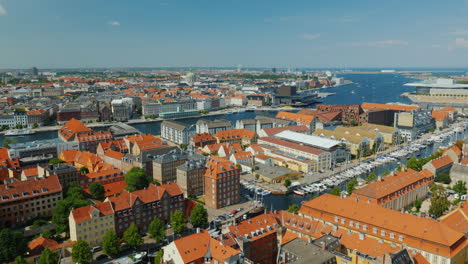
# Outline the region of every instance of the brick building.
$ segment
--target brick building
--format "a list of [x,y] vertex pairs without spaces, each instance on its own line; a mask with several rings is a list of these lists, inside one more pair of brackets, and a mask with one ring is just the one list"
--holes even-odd
[[278,251],[277,231],[279,224],[274,214],[263,214],[247,220],[242,221],[238,224],[229,226],[229,231],[234,237],[243,255],[254,263],[263,264],[275,264],[276,262]]
[[62,187],[57,176],[53,175],[46,178],[35,178],[24,181],[13,181],[0,185],[0,225],[10,227],[23,225],[39,217],[50,217],[53,213],[53,209],[58,201],[62,199]]
[[356,124],[360,124],[360,116],[363,112],[363,110],[360,105],[317,105],[317,110],[320,112],[341,112],[342,114],[341,113],[342,122],[347,123],[356,122]]
[[240,201],[240,170],[231,162],[223,158],[213,156],[208,160],[206,165],[207,169],[204,178],[204,189],[206,205],[217,209],[234,204]]
[[132,192],[125,191],[117,197],[109,197],[108,200],[112,203],[112,207],[114,211],[115,219],[115,230],[118,235],[122,235],[131,223],[135,223],[141,233],[146,232],[149,225],[153,219],[157,217],[166,222],[170,221],[170,216],[177,210],[185,213],[186,205],[186,200],[182,191],[176,183],[169,184],[158,186],[151,184],[145,189]]

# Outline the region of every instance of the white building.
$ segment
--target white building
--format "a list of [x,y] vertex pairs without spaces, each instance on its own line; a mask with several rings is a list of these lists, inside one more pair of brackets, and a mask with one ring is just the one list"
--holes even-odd
[[126,121],[130,119],[132,115],[133,109],[133,99],[129,98],[124,98],[120,99],[115,99],[111,101],[111,103],[113,118],[116,121]]
[[190,141],[190,134],[189,129],[190,127],[186,125],[179,122],[173,121],[163,121],[161,125],[161,137],[166,140],[173,142],[177,144],[184,144],[188,145]]
[[407,141],[411,141],[417,138],[418,135],[428,132],[432,128],[434,128],[434,121],[432,115],[430,111],[426,111],[419,109],[409,112],[405,112],[395,113],[394,126],[400,131],[401,137]]

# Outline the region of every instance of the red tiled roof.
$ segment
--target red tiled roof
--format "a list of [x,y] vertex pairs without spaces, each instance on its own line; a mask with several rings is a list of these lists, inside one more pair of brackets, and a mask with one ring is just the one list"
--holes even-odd
[[113,214],[114,212],[112,205],[110,202],[101,202],[103,203],[98,203],[94,205],[91,205],[74,209],[71,212],[76,223],[81,223],[79,222],[87,221],[91,219],[91,214],[94,210],[98,210],[100,216],[104,216]]
[[[215,263],[214,259],[218,262],[223,263],[229,258],[236,255],[240,254],[240,252],[228,246],[223,245],[218,241],[210,236],[206,230],[201,231],[203,232],[193,234],[176,240],[173,242],[175,245],[184,263],[197,263],[203,259],[205,255],[209,252],[213,258],[213,261],[210,263]],[[194,241],[198,241],[195,244]]]
[[362,104],[362,108],[365,109],[383,109],[401,111],[410,111],[415,110],[421,108],[418,106],[413,106],[394,104],[388,104],[370,103],[365,102],[363,103]]
[[273,128],[264,128],[263,130],[267,136],[273,136],[283,131],[290,130],[288,131],[301,132],[310,132],[310,130],[307,126],[303,125],[298,125],[296,126],[277,127]]
[[38,196],[46,195],[63,191],[61,186],[57,175],[53,175],[45,178],[40,178],[23,181],[16,181],[12,183],[4,184],[0,185],[0,203],[5,202],[10,202],[13,200],[18,200],[26,198],[30,199],[31,197]]
[[439,169],[443,167],[447,166],[453,163],[449,156],[443,156],[437,159],[432,160],[431,163],[434,167],[435,169]]
[[69,141],[75,134],[85,132],[92,132],[92,130],[84,125],[83,123],[74,118],[70,120],[61,127],[58,133],[64,138]]
[[233,129],[229,130],[219,131],[215,134],[215,137],[219,140],[228,140],[241,139],[252,140],[256,135],[257,134],[253,131],[245,129]]
[[324,151],[311,147],[302,145],[284,140],[277,138],[266,137],[262,137],[257,140],[267,142],[271,144],[278,145],[291,148],[305,152],[316,155],[320,155]]

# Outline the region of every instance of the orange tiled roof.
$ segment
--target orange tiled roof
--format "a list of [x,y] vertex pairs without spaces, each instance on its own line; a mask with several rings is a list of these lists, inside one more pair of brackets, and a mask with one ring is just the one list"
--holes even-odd
[[266,134],[268,136],[272,136],[277,134],[283,131],[288,131],[286,130],[297,132],[309,132],[310,130],[307,126],[303,125],[298,125],[296,126],[277,127],[273,128],[264,128],[263,130]]
[[468,213],[467,206],[466,202],[463,202],[460,206],[460,207],[452,211],[446,215],[442,217],[441,218],[441,222],[445,224],[451,228],[460,232],[467,232],[468,230]]
[[[348,227],[348,222],[352,221],[358,223],[362,226],[367,225],[368,229],[366,232],[376,237],[395,242],[399,244],[404,243],[409,246],[444,256],[452,257],[468,245],[465,235],[448,227],[446,224],[427,218],[422,218],[409,214],[399,212],[362,201],[356,201],[355,199],[343,198],[329,194],[325,194],[303,204],[298,213],[332,223],[337,223],[342,226],[341,219],[346,219],[345,225],[349,228],[361,231],[358,226]],[[373,227],[377,227],[379,232],[372,233]],[[395,233],[395,238],[390,238],[389,233]],[[399,242],[399,235],[403,235],[403,240]],[[387,233],[380,233],[383,229]],[[335,217],[339,218],[337,222]]]
[[109,197],[109,201],[113,203],[113,208],[117,211],[123,210],[129,208],[134,204],[137,199],[145,203],[147,203],[160,200],[164,193],[167,193],[171,196],[183,195],[183,192],[180,188],[176,183],[171,183],[158,186],[150,184],[147,189],[139,190],[132,192],[125,191],[120,195],[116,197]]
[[446,106],[440,109],[442,111],[446,111],[453,112],[457,111],[454,107],[450,106]]
[[80,223],[91,219],[91,214],[94,210],[98,210],[100,216],[105,216],[113,214],[114,212],[112,205],[110,202],[101,202],[103,203],[98,203],[94,205],[91,205],[74,209],[71,212],[76,223]]
[[[231,173],[240,173],[240,170],[231,162],[226,159],[214,156],[210,156],[210,158],[207,162],[206,165],[207,169],[205,173],[205,177],[216,178],[221,178]],[[223,173],[223,175],[220,174]]]
[[92,130],[86,126],[81,122],[74,118],[70,120],[61,127],[58,133],[62,135],[62,137],[66,139],[67,140],[71,139],[75,134],[85,132],[92,132]]
[[46,178],[31,179],[24,181],[16,181],[11,183],[5,184],[0,185],[0,194],[1,198],[0,203],[5,202],[10,202],[13,200],[17,200],[24,199],[24,197],[28,197],[41,196],[48,194],[56,193],[62,191],[62,187],[58,179],[58,175],[53,175]]
[[431,163],[434,167],[435,169],[439,169],[443,167],[447,166],[453,163],[449,156],[442,156],[442,157],[432,160]]
[[313,115],[300,114],[283,111],[281,111],[277,113],[276,118],[289,120],[297,122],[298,124],[309,125],[313,122],[312,121],[317,117]]
[[433,118],[438,121],[442,121],[448,118],[448,112],[444,111],[440,111],[434,110],[432,112],[432,118]]
[[[213,259],[212,263],[218,262],[223,263],[229,258],[236,255],[240,254],[240,252],[228,246],[223,245],[218,241],[210,236],[206,230],[201,231],[203,232],[193,234],[176,240],[175,239],[174,243],[184,263],[197,263],[203,260],[204,256],[210,253]],[[195,240],[198,243],[194,243]]]
[[462,152],[458,146],[454,145],[453,146],[445,150],[444,153],[446,153],[450,150],[452,150],[459,158],[462,154]]
[[252,140],[256,135],[257,134],[253,131],[245,129],[233,129],[229,130],[219,131],[214,136],[220,140],[230,140],[239,139]]
[[[262,238],[273,233],[276,233],[276,228],[280,226],[278,226],[278,222],[275,215],[271,213],[266,214],[262,214],[247,220],[242,221],[236,225],[231,225],[228,227],[230,232],[237,237],[242,236],[249,235],[249,239],[252,241],[257,239]],[[252,237],[252,232],[256,233],[256,235]]]
[[[397,197],[396,193],[401,190],[403,196],[405,192],[406,194],[405,188],[408,187],[412,190],[423,186],[429,184],[433,180],[426,177],[426,173],[420,173],[411,169],[407,169],[406,171],[397,172],[395,175],[383,177],[382,180],[378,180],[374,181],[363,187],[358,189],[353,192],[353,196],[363,196],[374,199],[378,200],[383,199],[387,202]],[[426,170],[430,174],[431,179],[433,177],[432,173]]]
[[24,176],[28,178],[29,177],[39,176],[38,175],[38,169],[37,167],[33,167],[31,168],[23,169],[22,174],[24,174]]
[[235,158],[237,161],[241,160],[252,159],[252,154],[250,152],[244,151],[240,151],[242,152],[237,152],[233,154]]
[[193,142],[195,143],[207,141],[212,141],[217,139],[212,135],[209,133],[198,133],[200,134],[196,134],[193,138]]
[[395,104],[388,104],[370,103],[364,102],[361,107],[364,109],[384,109],[388,110],[405,111],[410,111],[415,110],[421,108],[418,106],[411,106]]

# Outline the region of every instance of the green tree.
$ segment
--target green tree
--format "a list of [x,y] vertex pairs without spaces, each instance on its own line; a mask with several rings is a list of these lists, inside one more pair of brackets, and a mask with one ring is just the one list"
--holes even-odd
[[94,182],[90,184],[89,188],[90,192],[94,199],[101,200],[104,198],[105,190],[102,184]]
[[373,172],[369,174],[365,181],[367,182],[365,183],[368,183],[374,180],[375,180],[376,176],[377,175]]
[[338,196],[341,196],[341,191],[339,187],[335,186],[330,192],[330,194]]
[[451,180],[450,175],[446,173],[438,173],[440,174],[436,175],[435,180],[437,182],[446,184],[450,184]]
[[8,262],[12,260],[17,256],[23,256],[27,249],[27,242],[22,233],[18,232],[14,232],[7,228],[5,228],[0,231],[0,263]]
[[241,164],[236,164],[236,167],[240,170],[242,170],[242,168]]
[[450,203],[448,199],[447,198],[447,193],[443,190],[436,190],[436,191],[432,193],[432,196],[430,200],[431,204],[429,208],[429,214],[433,215],[436,218],[440,217],[444,212],[448,210]]
[[297,214],[298,210],[300,209],[299,205],[295,204],[293,204],[289,206],[287,211],[291,213]]
[[110,256],[117,256],[121,251],[121,249],[119,239],[117,235],[113,229],[111,229],[104,235],[103,240],[103,242],[102,247],[104,252]]
[[459,180],[461,181],[458,181],[454,184],[452,189],[460,195],[463,195],[467,193],[467,191],[466,182]]
[[420,171],[422,170],[422,166],[426,163],[425,160],[426,159],[418,159],[414,157],[413,157],[409,159],[406,164],[406,167],[412,169],[416,171]]
[[50,160],[49,159],[49,164],[53,165],[57,164],[64,163],[64,161],[58,158],[54,158]]
[[398,172],[402,171],[402,168],[401,163],[396,169],[397,173]]
[[2,148],[10,148],[10,144],[14,144],[18,143],[14,140],[8,137],[6,137],[3,142],[2,146],[4,147]]
[[187,150],[188,146],[187,144],[181,144],[179,145],[182,150]]
[[91,261],[92,259],[92,254],[90,246],[87,241],[81,240],[79,240],[73,245],[72,250],[72,254],[71,252],[72,260],[76,263],[87,263]]
[[123,234],[123,238],[128,245],[133,249],[135,250],[140,246],[143,244],[143,239],[141,236],[135,223],[132,223]]
[[166,232],[164,223],[157,217],[155,217],[148,227],[148,232],[151,238],[155,240],[156,242],[160,242],[165,236],[165,232]]
[[68,187],[67,194],[66,198],[62,200],[59,200],[54,208],[54,213],[52,217],[52,221],[55,225],[55,230],[56,228],[57,233],[68,232],[68,217],[72,208],[76,208],[83,207],[89,205],[89,202],[84,198],[83,191],[82,187],[77,184],[70,184]]
[[419,211],[422,205],[422,201],[420,200],[415,200],[414,203],[414,207],[415,207],[417,211]]
[[196,228],[204,228],[208,227],[208,213],[206,209],[201,205],[200,204],[196,204],[192,211],[190,215],[190,221],[193,227]]
[[40,126],[36,123],[34,123],[32,127],[33,128],[38,128]]
[[21,256],[17,256],[12,263],[13,264],[26,264],[26,263],[25,259]]
[[51,251],[47,246],[41,253],[40,257],[37,263],[38,264],[57,264],[59,259],[59,258],[58,254],[54,251]]
[[284,185],[287,189],[290,185],[291,187],[291,180],[288,178],[286,178],[284,182]]
[[351,195],[358,183],[358,182],[356,178],[354,178],[350,181],[349,181],[346,187],[348,195]]
[[87,167],[83,166],[80,168],[80,173],[83,174],[88,174],[89,173],[89,169]]
[[181,211],[177,210],[171,215],[170,220],[171,226],[174,231],[174,232],[179,234],[183,232],[186,226],[186,220],[184,215]]
[[150,180],[146,173],[144,169],[137,167],[133,167],[132,169],[128,171],[125,175],[125,181],[127,185],[126,190],[131,191],[140,190],[146,188],[149,184]]
[[160,249],[157,253],[154,259],[154,264],[161,264],[161,260],[162,262],[164,252],[163,249]]

